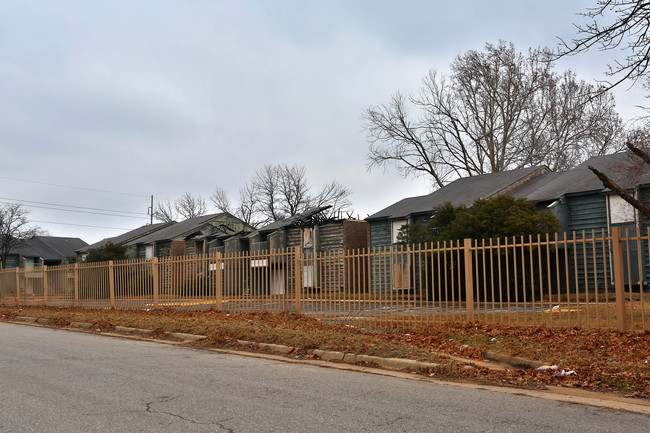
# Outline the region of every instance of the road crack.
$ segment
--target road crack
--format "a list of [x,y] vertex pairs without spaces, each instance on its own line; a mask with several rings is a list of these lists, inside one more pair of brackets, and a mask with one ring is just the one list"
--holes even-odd
[[193,424],[200,425],[214,425],[225,431],[229,433],[234,433],[234,430],[222,424],[230,419],[229,418],[210,422],[202,422],[189,418],[187,418],[179,414],[154,409],[152,405],[166,403],[176,399],[176,397],[164,396],[159,396],[154,398],[156,400],[146,403],[146,412],[154,414],[160,414],[170,416]]

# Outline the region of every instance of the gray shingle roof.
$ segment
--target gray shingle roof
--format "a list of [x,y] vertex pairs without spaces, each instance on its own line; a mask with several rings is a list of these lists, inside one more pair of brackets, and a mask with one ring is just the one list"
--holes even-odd
[[63,237],[41,236],[36,237],[47,246],[63,257],[67,257],[74,256],[76,250],[89,244],[79,238]]
[[46,245],[36,239],[27,239],[22,242],[20,246],[12,248],[9,254],[24,257],[39,257],[48,260],[60,259],[62,256],[55,254],[57,253],[46,246]]
[[125,245],[128,246],[139,244],[149,244],[160,241],[172,240],[189,235],[199,230],[213,219],[223,214],[211,214],[202,216],[187,219],[187,220],[171,225],[126,243]]
[[407,218],[412,215],[419,214],[433,213],[433,209],[443,205],[448,202],[455,206],[468,206],[478,199],[491,197],[514,185],[526,177],[547,172],[548,168],[541,166],[533,167],[487,174],[458,179],[428,195],[408,198],[402,200],[366,218],[366,220]]
[[92,249],[100,248],[110,242],[114,244],[124,244],[151,233],[156,230],[163,228],[176,223],[174,222],[165,222],[163,223],[159,223],[146,225],[117,236],[109,238],[106,238],[93,244],[84,247],[77,250],[78,253],[88,252]]
[[18,247],[12,249],[9,253],[27,257],[40,257],[46,260],[58,260],[75,255],[75,251],[79,248],[87,245],[87,243],[78,238],[43,236],[37,236],[26,240]]
[[604,187],[599,179],[589,170],[588,166],[592,166],[607,175],[622,188],[629,189],[641,184],[650,184],[650,166],[641,161],[638,157],[623,152],[613,154],[594,157],[568,171],[547,174],[536,179],[514,191],[511,195],[516,198],[524,198],[530,201],[539,202],[555,200],[566,194],[582,193],[592,191],[602,191]]

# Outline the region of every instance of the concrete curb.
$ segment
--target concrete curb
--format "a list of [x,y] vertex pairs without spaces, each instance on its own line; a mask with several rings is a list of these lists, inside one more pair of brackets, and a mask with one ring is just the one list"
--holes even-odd
[[343,361],[345,354],[344,352],[332,351],[323,350],[317,349],[311,349],[306,351],[307,353],[315,355],[320,359],[326,361]]
[[[443,381],[399,371],[405,369],[436,368],[439,364],[395,358],[383,358],[367,355],[357,355],[340,352],[315,349],[307,350],[308,353],[318,356],[321,360],[309,360],[292,357],[281,356],[292,352],[295,348],[276,344],[258,343],[237,339],[237,343],[243,346],[253,346],[273,351],[278,350],[281,355],[274,355],[226,349],[207,349],[213,352],[235,354],[243,356],[264,357],[282,362],[299,363],[306,363],[323,367],[363,372],[396,377],[427,382],[435,382],[460,387],[485,390],[532,397],[635,413],[650,415],[650,402],[609,395],[583,390],[550,386],[548,391],[541,391],[490,385]],[[127,333],[99,333],[103,335],[140,339],[141,338],[127,334],[138,333],[152,334],[153,330],[115,326],[115,331],[119,328],[130,331]],[[17,316],[13,323],[39,326],[40,322],[36,318],[25,316]],[[505,355],[500,355],[505,359],[518,363],[523,360],[531,365],[543,365],[543,363]],[[160,340],[142,339],[142,341],[156,341],[160,343],[178,345],[189,341],[177,342]],[[374,363],[384,369],[356,365],[356,362],[363,362]],[[69,328],[74,328],[73,323],[87,325],[87,322],[72,322]],[[207,337],[191,335],[196,341]],[[188,336],[192,334],[176,333],[165,333]],[[339,363],[333,363],[327,361],[344,361]],[[467,364],[472,364],[473,360],[467,360]],[[490,356],[497,353],[490,351]],[[418,364],[418,368],[412,367]]]
[[385,358],[376,356],[339,352],[341,351],[331,351],[316,349],[311,349],[306,352],[315,356],[324,361],[337,361],[351,364],[355,364],[359,362],[370,363],[386,368],[396,370],[410,370],[417,371],[428,368],[434,368],[439,367],[439,364],[414,360],[398,358]]
[[[384,358],[375,356],[317,349],[311,349],[306,351],[324,361],[335,361],[353,364],[360,362],[373,363],[384,368],[396,370],[407,370],[418,371],[423,369],[440,367],[438,363],[424,362],[414,360],[398,358]],[[524,358],[506,355],[491,351],[486,351],[485,359],[518,368],[536,368],[546,364],[545,363]],[[252,342],[244,340],[237,340],[238,344],[268,351],[274,353],[285,355],[292,353],[296,347],[277,344]],[[195,342],[207,339],[207,336],[190,334],[178,332],[164,332],[164,337],[184,342]],[[134,334],[146,337],[150,336],[154,331],[149,329],[145,329],[121,326],[114,326],[115,332],[121,334]],[[16,321],[26,323],[47,325],[52,322],[48,319],[25,316],[17,316]],[[82,329],[91,329],[94,324],[86,322],[71,322],[68,327]],[[485,367],[485,363],[480,361],[466,360],[453,357],[455,361],[470,364],[479,363]]]
[[178,332],[164,332],[164,336],[184,341],[185,342],[193,342],[200,341],[208,338],[206,337],[208,336],[190,334]]
[[244,346],[255,347],[261,349],[267,350],[271,352],[285,355],[292,352],[296,349],[291,346],[267,343],[260,343],[243,340],[236,340],[238,344]]
[[154,331],[149,329],[145,329],[129,327],[119,326],[115,326],[115,331],[120,333],[133,334],[144,336],[148,336],[152,334]]
[[84,329],[88,329],[92,328],[93,324],[88,322],[71,322],[69,326],[69,327],[74,328]]
[[[414,360],[398,358],[384,358],[375,356],[317,349],[311,349],[306,351],[324,361],[332,361],[353,364],[360,362],[375,364],[383,368],[398,370],[405,370],[418,371],[423,369],[440,367],[438,363],[424,362]],[[544,363],[523,358],[510,356],[491,351],[487,351],[485,355],[486,359],[508,365],[514,368],[536,368],[545,364]],[[296,347],[277,344],[252,342],[244,340],[236,340],[239,345],[252,347],[283,355],[291,354]],[[203,340],[208,336],[190,334],[178,332],[164,332],[164,337],[185,342],[195,342]],[[115,332],[121,334],[135,334],[146,337],[152,334],[153,330],[119,326],[114,327]],[[16,320],[21,322],[28,323],[49,324],[50,320],[24,316],[17,316]],[[86,322],[70,322],[70,328],[89,329],[94,325]],[[453,359],[458,362],[465,362],[469,364],[477,363],[486,364],[479,361],[466,360],[458,358]]]
[[488,350],[485,354],[485,358],[491,361],[499,362],[501,363],[510,365],[515,368],[522,369],[534,369],[547,364],[540,361],[531,360],[526,358],[506,355],[496,352]]
[[376,356],[359,354],[346,353],[343,359],[344,362],[353,364],[359,362],[372,363],[380,366],[381,367],[396,370],[410,370],[417,371],[428,368],[435,368],[439,367],[439,364],[414,360],[398,358],[385,358]]

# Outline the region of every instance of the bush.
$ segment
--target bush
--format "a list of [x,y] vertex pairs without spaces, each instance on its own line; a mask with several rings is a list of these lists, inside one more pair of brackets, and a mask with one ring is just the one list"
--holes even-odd
[[523,199],[515,199],[505,194],[488,199],[480,199],[468,208],[463,206],[455,208],[449,203],[436,210],[434,217],[424,223],[417,223],[403,226],[398,235],[398,241],[405,243],[418,243],[466,239],[489,239],[524,236],[551,233],[557,232],[560,227],[560,221],[554,215],[547,211],[538,212],[534,204]]
[[89,250],[88,256],[86,257],[85,262],[98,262],[122,260],[127,260],[127,248],[120,244],[113,244],[112,242],[108,242],[108,243],[101,247]]

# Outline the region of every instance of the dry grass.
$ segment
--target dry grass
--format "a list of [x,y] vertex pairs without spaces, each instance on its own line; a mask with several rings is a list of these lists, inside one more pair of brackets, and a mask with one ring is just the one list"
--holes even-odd
[[[109,331],[118,325],[156,330],[153,337],[160,336],[165,331],[194,333],[209,336],[199,346],[243,349],[236,343],[237,339],[269,343],[285,344],[296,348],[291,356],[305,357],[307,349],[316,348],[389,357],[400,357],[441,363],[438,369],[422,373],[445,379],[514,386],[541,387],[548,385],[569,386],[650,398],[650,332],[624,333],[573,328],[549,328],[452,322],[426,325],[405,325],[400,329],[391,328],[370,330],[344,325],[327,324],[307,317],[290,314],[231,314],[213,311],[200,312],[168,310],[143,311],[113,310],[91,310],[67,308],[19,307],[0,306],[0,320],[13,320],[19,315],[52,319],[54,326],[64,327],[73,322],[91,322],[94,330]],[[482,359],[486,350],[535,359],[558,365],[560,369],[576,370],[577,376],[553,377],[554,371],[515,370],[501,371],[476,367],[468,369],[458,362],[451,361],[443,355],[452,355],[472,359]]]

